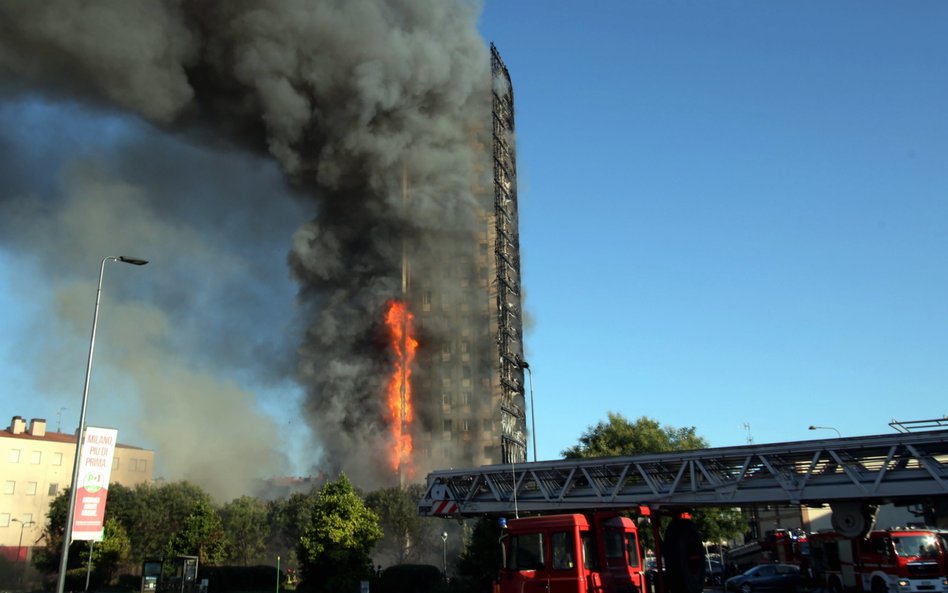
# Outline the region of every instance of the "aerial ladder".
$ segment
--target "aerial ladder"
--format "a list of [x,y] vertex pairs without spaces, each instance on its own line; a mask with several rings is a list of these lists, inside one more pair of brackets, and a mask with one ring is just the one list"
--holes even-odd
[[559,460],[432,471],[428,476],[425,493],[418,505],[419,515],[452,518],[477,516],[562,513],[605,509],[726,507],[787,503],[797,505],[830,503],[834,528],[845,534],[861,534],[871,526],[870,506],[884,503],[930,505],[948,498],[948,429],[928,431],[726,447],[699,450],[605,458]]

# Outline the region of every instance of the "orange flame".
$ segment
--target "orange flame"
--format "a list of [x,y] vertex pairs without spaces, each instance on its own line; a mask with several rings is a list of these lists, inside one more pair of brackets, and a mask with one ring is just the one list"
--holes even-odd
[[387,387],[387,400],[393,444],[389,455],[393,469],[397,472],[408,467],[412,450],[412,440],[409,427],[413,419],[411,380],[411,369],[418,343],[413,336],[413,314],[409,311],[406,303],[394,299],[389,303],[385,318],[385,322],[390,331],[391,341],[391,348],[395,356],[392,374]]

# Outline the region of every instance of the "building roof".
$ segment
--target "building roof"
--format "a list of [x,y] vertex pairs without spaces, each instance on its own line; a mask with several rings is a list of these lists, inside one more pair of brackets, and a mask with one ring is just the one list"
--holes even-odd
[[[0,438],[21,439],[21,440],[47,442],[75,444],[77,440],[77,436],[73,434],[57,432],[47,432],[42,436],[38,436],[24,432],[15,434],[8,428],[0,431]],[[121,443],[117,443],[115,446],[127,449],[148,450],[142,447],[135,446]]]

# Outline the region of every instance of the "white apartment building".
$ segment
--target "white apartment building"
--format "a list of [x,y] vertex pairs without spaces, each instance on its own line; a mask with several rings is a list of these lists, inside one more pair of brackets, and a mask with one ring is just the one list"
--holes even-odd
[[[57,432],[47,432],[44,419],[31,419],[29,425],[21,416],[14,416],[6,429],[0,431],[0,554],[11,560],[27,558],[30,547],[36,545],[45,527],[47,513],[52,500],[71,483],[77,435]],[[115,452],[110,481],[131,487],[137,484],[151,481],[153,476],[154,451],[118,443]]]

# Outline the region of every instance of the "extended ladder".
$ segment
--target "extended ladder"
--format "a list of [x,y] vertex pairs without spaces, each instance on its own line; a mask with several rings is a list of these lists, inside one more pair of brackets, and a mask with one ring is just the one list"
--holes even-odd
[[428,474],[426,491],[418,507],[419,515],[450,517],[502,514],[568,512],[588,509],[677,506],[735,506],[766,503],[812,504],[842,501],[917,503],[948,496],[948,430],[727,447],[669,453],[593,459],[562,460],[439,471]]

